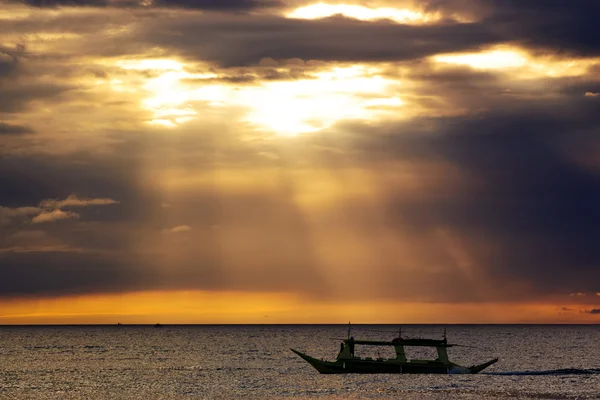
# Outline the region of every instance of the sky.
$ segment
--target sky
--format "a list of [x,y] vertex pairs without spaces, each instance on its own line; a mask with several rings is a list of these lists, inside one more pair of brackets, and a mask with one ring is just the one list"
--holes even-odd
[[0,324],[143,323],[576,323],[600,323],[600,32],[597,28],[600,3],[595,0],[357,0],[312,2],[299,0],[0,0]]

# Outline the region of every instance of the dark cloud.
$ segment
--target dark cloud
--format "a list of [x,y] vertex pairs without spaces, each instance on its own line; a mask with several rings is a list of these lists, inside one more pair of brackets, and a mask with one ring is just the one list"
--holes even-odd
[[[340,17],[334,17],[321,20],[292,20],[281,17],[252,14],[226,14],[218,11],[248,11],[256,8],[278,6],[276,1],[157,0],[153,3],[157,11],[165,7],[205,10],[212,13],[202,15],[181,13],[171,18],[148,18],[144,24],[119,37],[118,41],[90,37],[85,50],[104,54],[116,55],[134,53],[142,46],[149,48],[160,47],[170,53],[183,55],[191,59],[214,62],[226,66],[256,64],[263,58],[287,59],[296,57],[307,60],[356,61],[407,61],[440,53],[477,50],[486,46],[504,43],[525,45],[534,52],[564,55],[593,56],[600,55],[600,33],[596,28],[596,16],[600,14],[600,4],[592,0],[578,0],[571,2],[559,0],[535,0],[496,2],[489,0],[429,0],[424,6],[451,14],[469,12],[475,14],[473,23],[458,23],[446,20],[430,25],[409,25],[380,21],[363,22]],[[132,1],[32,0],[29,5],[42,6],[61,4],[103,6],[132,6]],[[50,28],[54,17],[44,16],[44,28]],[[57,25],[70,32],[73,23]],[[133,12],[130,16],[132,20],[144,14]]]
[[25,126],[15,125],[4,123],[0,121],[0,136],[5,135],[16,135],[29,134],[35,132],[30,128]]
[[600,3],[595,0],[575,0],[571,1],[555,0],[510,0],[504,1],[482,0],[429,0],[425,3],[429,8],[461,13],[467,11],[473,12],[483,19],[479,22],[501,36],[508,42],[516,42],[538,51],[587,56],[600,56],[600,33],[597,28],[597,21],[600,14]]
[[[600,251],[596,245],[600,240],[600,214],[596,211],[600,200],[600,174],[579,161],[582,151],[600,146],[600,105],[596,102],[578,101],[570,97],[560,102],[528,101],[506,102],[505,108],[470,116],[412,121],[391,134],[369,139],[356,144],[374,160],[391,151],[400,159],[422,162],[429,160],[457,168],[464,183],[441,192],[443,185],[437,186],[434,191],[418,197],[406,196],[401,187],[388,186],[386,207],[391,218],[390,226],[402,229],[410,228],[414,233],[431,231],[442,227],[468,239],[467,252],[474,260],[470,262],[500,286],[513,282],[526,283],[532,292],[559,295],[579,291],[598,291],[600,278]],[[481,242],[486,244],[488,250],[482,251]]]
[[154,0],[150,1],[136,0],[21,0],[13,0],[13,2],[20,2],[33,7],[56,7],[60,6],[79,7],[136,7],[179,8],[196,9],[226,11],[247,11],[259,8],[281,6],[284,4],[276,0]]
[[[4,155],[0,160],[0,186],[5,189],[0,192],[0,205],[7,207],[38,206],[41,201],[49,199],[68,199],[63,201],[69,207],[74,193],[78,200],[85,199],[105,198],[117,200],[121,204],[111,207],[101,207],[107,214],[103,216],[109,219],[136,218],[136,209],[142,211],[139,207],[147,202],[151,203],[158,200],[138,192],[138,179],[139,167],[135,159],[128,159],[96,156],[90,153],[84,152],[61,156],[34,155],[28,156]],[[77,206],[77,212],[87,213],[91,211]],[[93,213],[102,212],[97,209]]]
[[20,59],[24,55],[25,47],[22,45],[18,45],[14,47],[9,47],[0,45],[0,80],[14,74],[18,68]]
[[[55,71],[46,65],[38,65],[33,61],[28,53],[25,45],[19,44],[13,47],[0,46],[0,113],[15,113],[25,111],[33,100],[43,100],[55,97],[75,87],[71,85],[59,82],[55,79],[49,80],[40,78]],[[32,133],[31,128],[14,126],[11,128],[8,124],[0,122],[0,133]]]
[[144,274],[138,273],[124,260],[114,256],[91,253],[83,253],[76,251],[31,251],[29,252],[6,252],[0,253],[0,297],[35,296],[51,296],[73,294],[102,293],[120,292],[131,290],[142,289],[144,285]]
[[279,7],[283,5],[282,1],[272,0],[153,0],[153,6],[158,7],[175,7],[222,11],[246,11],[260,8],[275,7]]
[[71,85],[56,83],[46,83],[33,80],[29,82],[3,82],[0,91],[0,112],[9,113],[14,113],[24,111],[30,107],[32,102],[36,100],[48,100],[57,97],[63,93],[73,89]]
[[24,0],[18,1],[13,0],[13,2],[21,2],[27,5],[34,7],[46,7],[69,6],[75,6],[100,7],[104,7],[110,5],[111,1],[109,0]]
[[577,0],[568,2],[557,0],[544,1],[540,0],[529,0],[523,1],[511,0],[506,2],[501,2],[497,15],[493,15],[485,22],[497,26],[508,39],[516,41],[536,50],[540,48],[547,49],[561,53],[570,53],[585,56],[600,56],[600,33],[597,28],[597,17],[600,13],[600,3],[593,0]]
[[260,16],[250,17],[230,15],[207,15],[199,25],[197,18],[182,17],[176,21],[165,21],[131,33],[130,41],[145,41],[147,46],[161,46],[188,58],[203,61],[209,61],[226,66],[257,64],[262,58],[285,59],[299,58],[305,60],[344,61],[393,61],[410,60],[446,52],[474,50],[485,44],[496,43],[501,39],[487,30],[484,26],[477,24],[446,23],[439,25],[410,26],[383,22],[364,22],[341,18],[334,18],[323,20],[291,20],[278,17]]
[[600,33],[596,28],[597,17],[600,13],[600,4],[591,0],[579,0],[574,2],[533,0],[498,2],[482,1],[449,1],[431,2],[430,6],[449,11],[479,10],[478,20],[472,23],[456,23],[446,20],[434,25],[411,25],[395,24],[388,21],[365,22],[336,17],[313,21],[284,19],[277,17],[238,17],[210,16],[202,25],[195,19],[183,17],[175,23],[159,24],[144,36],[150,43],[175,50],[189,57],[213,61],[226,65],[239,65],[255,63],[264,57],[351,61],[395,61],[415,59],[439,53],[473,50],[489,45],[503,43],[522,44],[535,52],[554,53],[565,55],[594,56],[600,54]]
[[[118,156],[113,156],[76,153],[62,156],[38,155],[3,156],[0,160],[0,205],[4,206],[8,219],[0,229],[0,297],[41,296],[109,292],[142,289],[152,275],[151,270],[137,271],[144,267],[138,261],[132,244],[136,223],[146,218],[150,210],[159,204],[151,191],[142,190],[138,184],[136,163],[132,160],[124,160]],[[118,199],[118,204],[111,199]]]
[[584,312],[591,314],[600,314],[600,309],[593,309],[589,310],[587,310]]

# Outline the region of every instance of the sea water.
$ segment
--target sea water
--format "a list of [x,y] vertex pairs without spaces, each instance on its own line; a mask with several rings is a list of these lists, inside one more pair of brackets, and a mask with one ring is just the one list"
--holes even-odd
[[[318,358],[335,359],[341,340],[347,336],[347,326],[338,325],[175,326],[126,326],[0,327],[0,398],[13,399],[336,399],[600,399],[600,326],[462,325],[458,326],[406,325],[402,327],[402,336],[441,338],[445,327],[449,342],[470,346],[449,348],[451,360],[467,367],[499,356],[500,361],[477,375],[321,375],[288,349],[296,348]],[[389,340],[398,335],[397,326],[352,325],[352,334],[357,338]],[[374,349],[364,349],[366,357]],[[371,356],[389,356],[377,353]],[[357,346],[358,356],[362,347]]]

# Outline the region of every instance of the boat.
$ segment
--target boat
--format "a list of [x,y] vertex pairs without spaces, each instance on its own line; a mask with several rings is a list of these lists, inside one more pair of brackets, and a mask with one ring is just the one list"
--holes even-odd
[[[296,354],[307,362],[321,374],[344,374],[349,373],[372,374],[382,374],[386,373],[395,374],[476,374],[498,361],[498,357],[481,364],[464,367],[454,363],[449,360],[447,349],[458,345],[448,343],[445,334],[443,339],[403,338],[400,332],[398,337],[390,341],[358,340],[350,336],[341,343],[340,351],[334,362],[312,357],[297,350],[290,349]],[[364,346],[390,346],[394,348],[396,357],[387,359],[383,358],[360,357],[356,356],[354,350],[357,345]],[[407,359],[405,347],[435,347],[437,351],[437,358],[433,360],[417,359]]]

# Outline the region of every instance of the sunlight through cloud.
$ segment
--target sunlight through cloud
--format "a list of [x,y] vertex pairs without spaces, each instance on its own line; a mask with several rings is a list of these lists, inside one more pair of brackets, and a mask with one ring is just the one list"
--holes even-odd
[[489,70],[512,70],[517,78],[561,77],[572,76],[579,76],[587,74],[590,68],[595,65],[600,65],[600,59],[561,59],[549,56],[535,56],[528,53],[524,49],[514,48],[501,47],[474,53],[442,54],[431,57],[433,61],[439,64],[461,65],[470,67],[474,69]]
[[298,8],[286,14],[286,18],[303,19],[317,19],[330,17],[336,15],[342,15],[346,17],[366,21],[372,21],[386,19],[399,23],[411,24],[426,23],[439,20],[442,17],[437,13],[423,13],[407,9],[400,9],[387,7],[373,8],[358,5],[344,4],[333,4],[319,3]]
[[[281,135],[292,136],[301,133],[315,132],[329,127],[338,121],[345,119],[356,119],[367,120],[379,117],[388,112],[390,106],[397,107],[404,103],[393,92],[393,87],[397,82],[380,76],[377,69],[363,66],[337,67],[312,74],[309,78],[290,81],[265,82],[260,85],[236,88],[222,85],[204,87],[194,92],[193,98],[209,101],[213,105],[227,105],[242,106],[248,110],[244,120],[254,127],[276,132]],[[379,104],[389,108],[372,108]]]
[[433,60],[440,63],[444,63],[462,65],[466,65],[476,69],[496,69],[515,68],[524,66],[527,62],[526,56],[516,51],[508,50],[494,50],[477,53],[438,55],[433,57]]
[[[138,61],[121,61],[118,65],[125,69],[136,70],[150,73],[150,77],[143,78],[138,89],[145,93],[141,106],[153,114],[147,123],[167,128],[173,128],[197,118],[201,107],[219,108],[225,113],[242,110],[244,115],[240,118],[254,129],[272,132],[285,136],[293,136],[300,133],[315,132],[329,127],[341,120],[348,119],[370,120],[391,114],[405,103],[395,94],[394,88],[398,85],[397,81],[382,76],[379,68],[360,65],[330,67],[307,73],[304,79],[275,81],[263,81],[257,84],[235,84],[218,82],[219,75],[214,73],[189,73],[181,63],[169,60],[142,60]],[[122,80],[112,82],[115,91],[128,91],[130,87]]]
[[[202,74],[186,72],[183,64],[175,60],[163,59],[144,59],[140,60],[124,60],[117,62],[117,66],[127,70],[133,70],[153,73],[157,75],[147,78],[141,88],[151,95],[142,101],[143,107],[152,112],[153,118],[147,122],[153,125],[172,128],[196,118],[197,112],[187,103],[191,100],[189,88],[180,82],[184,79],[210,79],[218,75],[210,73]],[[122,80],[112,80],[114,90],[121,91],[127,90]]]

